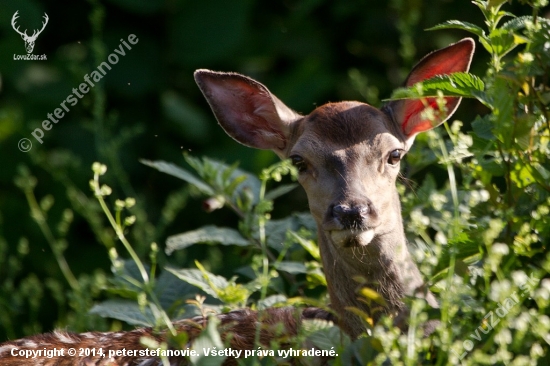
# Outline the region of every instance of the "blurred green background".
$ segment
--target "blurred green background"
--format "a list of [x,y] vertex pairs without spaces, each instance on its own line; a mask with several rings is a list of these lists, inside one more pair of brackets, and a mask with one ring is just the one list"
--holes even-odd
[[[138,159],[164,160],[183,165],[182,152],[209,156],[230,163],[239,161],[242,168],[255,172],[277,160],[272,152],[251,151],[228,138],[218,126],[193,80],[193,70],[200,68],[244,73],[263,83],[286,104],[304,114],[327,101],[360,100],[377,106],[403,81],[410,68],[425,54],[468,35],[458,31],[427,32],[423,30],[449,19],[458,19],[481,25],[481,13],[467,0],[327,1],[323,0],[296,1],[213,0],[197,1],[155,0],[57,1],[3,0],[0,15],[0,309],[0,341],[50,329],[57,326],[78,330],[113,327],[96,319],[78,323],[74,311],[90,306],[67,294],[69,289],[43,231],[32,218],[25,193],[13,183],[17,176],[21,187],[30,179],[25,170],[37,179],[34,194],[44,209],[51,206],[45,222],[60,246],[67,246],[64,256],[75,276],[95,276],[95,283],[110,271],[106,247],[113,238],[88,189],[92,162],[101,161],[110,167],[104,180],[114,189],[113,198],[135,197],[139,202],[135,212],[141,224],[132,232],[133,243],[144,257],[152,240],[162,248],[167,236],[208,224],[235,225],[236,218],[224,210],[208,214],[180,181],[145,166]],[[139,40],[83,99],[46,133],[41,145],[30,135],[88,75],[132,33]],[[197,259],[207,263],[212,271],[231,276],[231,258],[240,254],[235,250],[199,246],[172,258],[160,258],[183,267]],[[50,21],[37,39],[33,54],[47,56],[47,61],[14,61],[14,55],[26,54],[23,41],[11,26],[11,18],[19,10],[19,30],[40,28],[44,11]],[[280,212],[308,210],[303,193],[298,190],[276,203]],[[466,100],[455,117],[468,122],[484,111],[477,103]],[[488,57],[481,49],[474,59],[473,73],[483,69]],[[26,137],[34,144],[30,152],[20,152],[17,142]],[[108,296],[92,285],[88,300]],[[513,9],[516,15],[522,15],[522,9]],[[412,178],[419,181],[425,171]]]

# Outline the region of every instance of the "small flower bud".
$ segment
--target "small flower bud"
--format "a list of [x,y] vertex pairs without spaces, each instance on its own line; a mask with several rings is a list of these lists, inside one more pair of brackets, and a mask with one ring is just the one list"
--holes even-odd
[[125,218],[124,223],[127,226],[129,226],[135,223],[136,219],[137,218],[133,215],[131,216],[129,216]]
[[103,196],[108,196],[112,193],[112,189],[108,186],[107,185],[103,185],[102,187],[101,185],[100,194]]
[[96,181],[92,179],[89,182],[90,189],[93,191],[95,191],[98,187],[98,185]]
[[95,174],[102,175],[107,171],[107,166],[98,162],[94,162],[92,166],[92,169]]
[[211,197],[203,201],[202,206],[203,210],[209,213],[214,211],[223,207],[225,203],[225,200],[223,196],[217,196],[215,197]]

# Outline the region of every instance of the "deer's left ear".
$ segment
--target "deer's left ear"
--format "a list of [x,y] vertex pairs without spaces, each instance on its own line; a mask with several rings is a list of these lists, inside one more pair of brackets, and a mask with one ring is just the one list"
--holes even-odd
[[229,135],[239,142],[250,147],[262,149],[271,149],[281,157],[284,157],[284,152],[288,145],[291,132],[291,126],[302,117],[289,108],[269,91],[264,85],[246,76],[234,73],[216,72],[202,69],[196,71],[194,75],[196,82],[210,105],[219,123],[225,131]]
[[[456,110],[462,98],[454,97],[445,97],[446,103],[446,113],[440,111],[437,106],[436,98],[412,99],[393,101],[387,104],[383,109],[387,113],[399,124],[406,138],[407,145],[410,147],[416,134],[429,130],[439,125],[449,118]],[[456,72],[465,72],[469,69],[475,47],[474,41],[470,38],[466,38],[458,42],[447,47],[433,52],[424,57],[413,69],[407,78],[405,86],[409,87],[418,82],[440,75],[447,75]],[[429,119],[423,116],[423,112],[427,107],[432,107],[435,112],[435,119]]]

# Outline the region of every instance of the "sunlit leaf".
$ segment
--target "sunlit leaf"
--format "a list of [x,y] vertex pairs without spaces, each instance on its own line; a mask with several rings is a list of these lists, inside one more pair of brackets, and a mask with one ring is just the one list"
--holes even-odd
[[499,7],[508,1],[509,0],[488,0],[487,8]]
[[368,300],[371,300],[381,305],[386,306],[386,302],[384,298],[376,291],[370,288],[366,287],[362,287],[359,291],[359,294],[364,298]]
[[303,238],[294,232],[290,230],[289,234],[316,260],[320,260],[320,253],[319,248],[314,241],[310,240],[307,240]]
[[430,30],[453,29],[459,29],[467,31],[476,35],[480,37],[484,37],[485,33],[483,29],[476,25],[471,23],[462,21],[454,20],[450,20],[443,23],[437,25],[426,30]]
[[436,97],[439,90],[446,96],[450,96],[465,97],[483,99],[483,94],[485,86],[481,78],[469,73],[462,72],[458,72],[448,75],[439,75],[429,79],[425,80],[407,88],[400,88],[394,91],[389,100],[430,97]]
[[194,269],[180,269],[166,268],[166,270],[170,272],[180,279],[187,282],[192,285],[197,287],[215,298],[219,298],[219,295],[217,289],[222,289],[227,287],[229,283],[224,277],[212,274],[212,273],[203,274],[202,270]]
[[516,31],[522,29],[526,27],[528,23],[532,23],[533,19],[532,16],[521,16],[508,21],[502,25],[501,29],[509,31]]

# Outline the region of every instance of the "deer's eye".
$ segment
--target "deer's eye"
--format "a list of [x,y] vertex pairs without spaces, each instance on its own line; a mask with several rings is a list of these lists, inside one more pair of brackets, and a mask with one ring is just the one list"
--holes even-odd
[[297,155],[292,155],[290,157],[292,164],[296,167],[299,172],[304,172],[307,168],[307,164],[303,158],[301,156]]
[[388,161],[387,159],[388,164],[392,165],[392,166],[396,165],[400,162],[402,155],[402,150],[398,149],[391,151],[388,157]]

